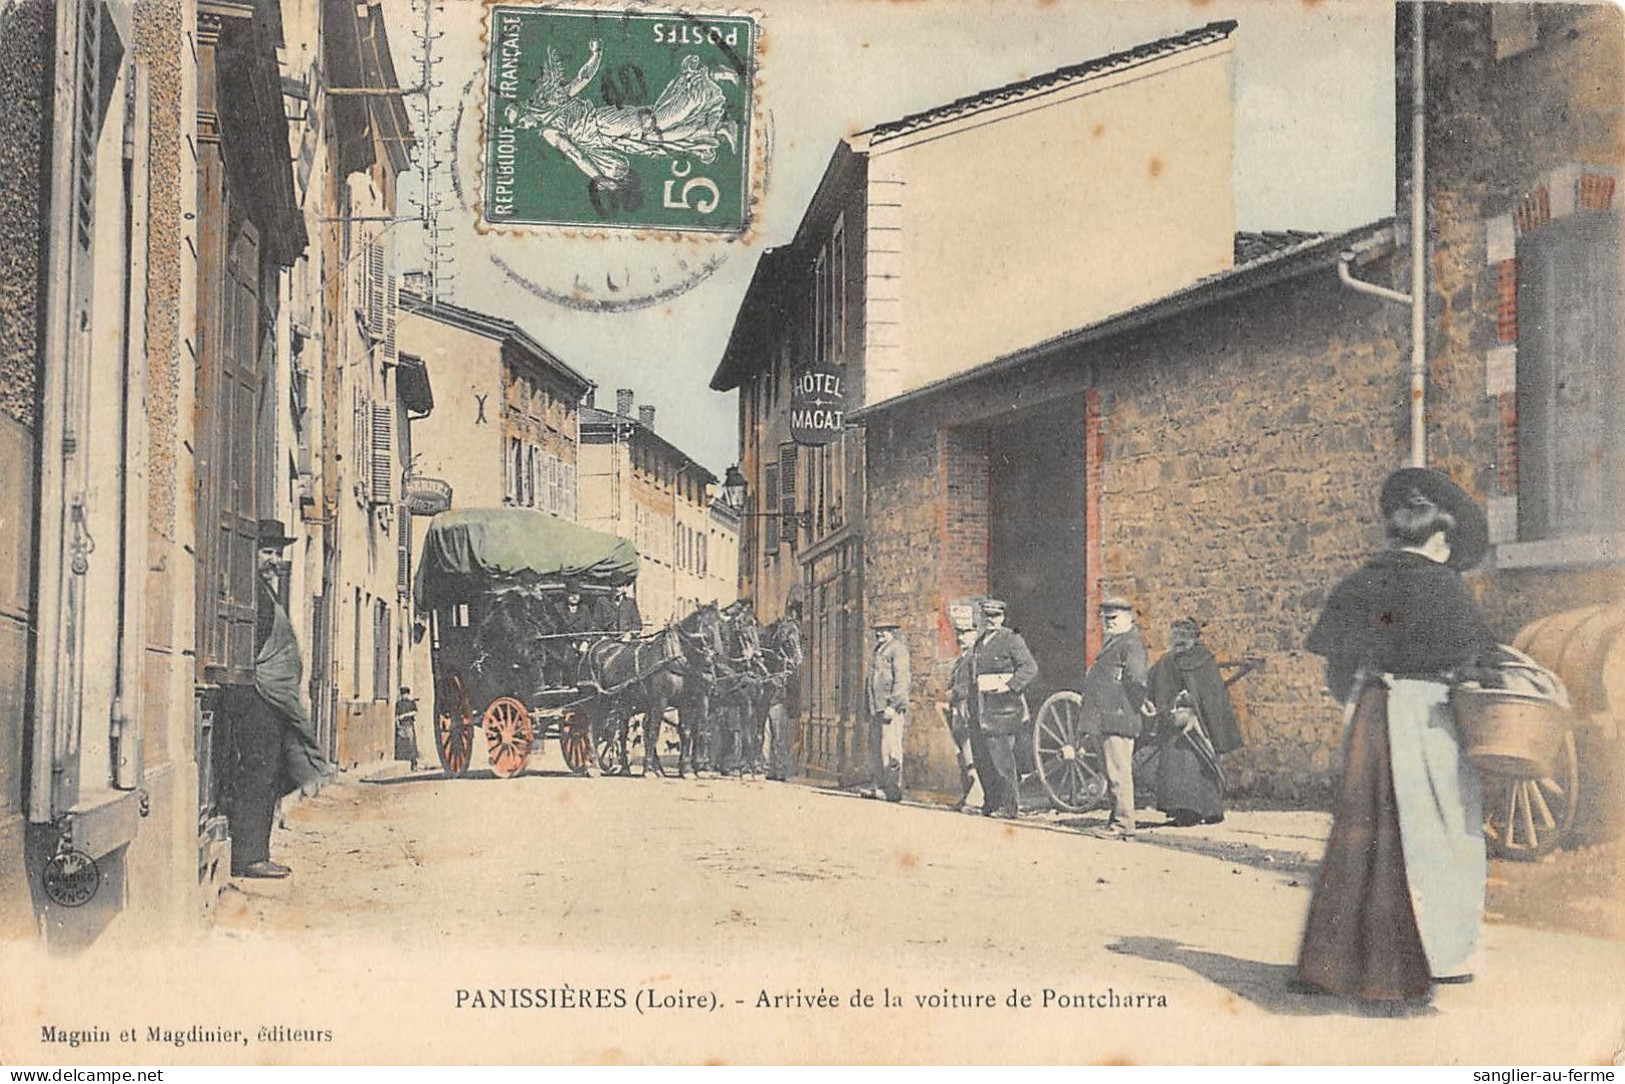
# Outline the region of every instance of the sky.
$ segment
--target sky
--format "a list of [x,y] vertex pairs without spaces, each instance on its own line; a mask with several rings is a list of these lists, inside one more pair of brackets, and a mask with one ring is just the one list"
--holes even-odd
[[[484,6],[476,0],[446,0],[434,10],[435,110],[427,126],[409,101],[420,139],[435,133],[432,176],[442,202],[442,237],[450,251],[448,301],[515,320],[560,357],[598,383],[598,405],[612,409],[616,387],[634,388],[638,402],[657,406],[657,431],[720,476],[737,457],[736,397],[707,389],[760,252],[792,237],[838,141],[854,132],[967,95],[1219,20],[1234,19],[1235,198],[1238,229],[1345,229],[1386,217],[1393,210],[1393,6],[1362,0],[752,0],[763,30],[758,105],[769,147],[766,187],[749,241],[590,240],[546,230],[490,235],[476,233],[471,202],[477,199],[484,69]],[[646,281],[660,270],[669,284],[678,260],[715,269],[691,290],[632,311],[586,311],[551,300],[580,277]],[[384,0],[397,68],[404,87],[418,83],[420,0]],[[405,271],[424,263],[424,230],[410,222],[397,229]],[[423,185],[414,175],[401,181],[402,206],[414,210]]]

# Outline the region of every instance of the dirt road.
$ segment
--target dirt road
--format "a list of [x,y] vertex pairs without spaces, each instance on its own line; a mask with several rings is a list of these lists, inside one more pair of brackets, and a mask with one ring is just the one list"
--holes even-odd
[[[587,1060],[841,1060],[849,1057],[1263,1060],[1586,1061],[1611,1058],[1624,1034],[1616,989],[1625,951],[1619,942],[1491,924],[1478,982],[1441,989],[1430,1007],[1385,1010],[1294,992],[1288,984],[1309,889],[1314,815],[1268,814],[1231,818],[1229,850],[1147,830],[1136,844],[1091,839],[1056,818],[1017,825],[795,785],[729,780],[581,779],[545,771],[515,779],[415,777],[335,785],[293,810],[273,841],[273,855],[297,870],[291,882],[247,884],[222,898],[213,947],[288,946],[319,961],[352,960],[363,945],[372,987],[338,964],[324,969],[331,981],[359,990],[398,985],[401,1043],[454,1032],[472,1037],[458,1057]],[[574,989],[619,990],[626,1003],[575,1009],[561,977]],[[900,998],[889,1013],[862,1005],[862,996]],[[531,1020],[568,1021],[566,1029],[530,1027]]]

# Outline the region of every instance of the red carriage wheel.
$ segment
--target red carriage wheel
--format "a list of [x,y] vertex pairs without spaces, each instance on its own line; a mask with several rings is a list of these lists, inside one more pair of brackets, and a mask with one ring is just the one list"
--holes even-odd
[[570,771],[577,775],[586,775],[594,755],[592,732],[590,718],[585,711],[573,710],[566,713],[560,723],[559,740],[561,752]]
[[491,702],[484,713],[482,724],[487,742],[489,764],[494,774],[500,778],[510,778],[521,773],[528,762],[534,736],[534,732],[529,712],[525,705],[513,697],[503,696]]
[[460,777],[467,771],[471,757],[473,741],[472,714],[467,693],[459,674],[453,671],[446,674],[437,685],[435,695],[435,733],[437,749],[441,764],[447,774]]

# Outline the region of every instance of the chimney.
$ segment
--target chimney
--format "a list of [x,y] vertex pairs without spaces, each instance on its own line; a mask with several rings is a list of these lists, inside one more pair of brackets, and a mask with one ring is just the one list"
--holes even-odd
[[589,409],[596,409],[596,385],[589,387],[583,397],[581,405]]
[[641,405],[638,409],[638,415],[641,425],[652,432],[655,428],[655,418],[656,408],[652,405]]
[[632,413],[632,408],[634,401],[634,390],[629,388],[618,388],[616,392],[616,413],[621,416],[630,417]]

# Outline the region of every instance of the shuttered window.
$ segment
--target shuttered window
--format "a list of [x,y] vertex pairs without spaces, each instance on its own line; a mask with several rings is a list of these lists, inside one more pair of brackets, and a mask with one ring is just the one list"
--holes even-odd
[[400,598],[405,599],[410,595],[411,575],[410,565],[412,542],[412,517],[407,507],[403,505],[398,508],[397,533],[397,593]]
[[394,465],[393,442],[394,415],[392,405],[373,404],[371,408],[370,460],[371,501],[374,505],[393,504],[393,485]]
[[785,541],[793,550],[799,543],[799,524],[797,518],[797,506],[799,459],[799,446],[788,443],[780,446],[779,453],[780,496],[779,507],[782,517],[782,530]]
[[779,465],[770,463],[765,466],[764,471],[762,517],[764,552],[768,554],[776,554],[779,548],[780,528],[780,517],[770,514],[780,506]]

